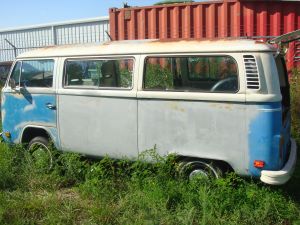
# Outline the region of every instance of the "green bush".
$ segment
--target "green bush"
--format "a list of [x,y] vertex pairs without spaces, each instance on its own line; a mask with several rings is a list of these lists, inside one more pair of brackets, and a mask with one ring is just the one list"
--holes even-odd
[[24,163],[22,159],[24,156],[24,152],[22,147],[20,146],[16,146],[12,148],[9,148],[9,146],[2,144],[0,146],[1,153],[0,151],[0,189],[6,190],[7,189],[12,190],[16,188],[22,182],[20,178],[21,177],[20,173],[22,173]]

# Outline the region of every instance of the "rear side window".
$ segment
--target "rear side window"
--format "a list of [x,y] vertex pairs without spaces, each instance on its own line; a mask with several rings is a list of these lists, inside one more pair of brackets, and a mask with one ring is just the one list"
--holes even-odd
[[65,87],[72,87],[95,88],[117,88],[130,89],[132,86],[133,59],[95,59],[91,60],[67,60],[65,68]]
[[148,57],[145,62],[144,85],[144,90],[173,91],[182,91],[217,92],[221,92],[234,93],[238,91],[238,70],[236,61],[231,56],[191,56],[185,57]]
[[14,68],[10,78],[12,80],[15,82],[16,86],[27,87],[40,87],[44,88],[48,87],[52,87],[53,81],[53,75],[54,61],[52,60],[34,60],[30,61],[18,61]]

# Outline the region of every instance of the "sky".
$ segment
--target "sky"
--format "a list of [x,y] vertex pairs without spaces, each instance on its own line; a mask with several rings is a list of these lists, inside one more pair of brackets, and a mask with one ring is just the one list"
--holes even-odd
[[0,29],[14,28],[26,26],[65,21],[105,16],[108,16],[109,8],[115,7],[119,8],[123,8],[123,2],[127,2],[131,6],[139,6],[152,5],[161,0],[0,0]]

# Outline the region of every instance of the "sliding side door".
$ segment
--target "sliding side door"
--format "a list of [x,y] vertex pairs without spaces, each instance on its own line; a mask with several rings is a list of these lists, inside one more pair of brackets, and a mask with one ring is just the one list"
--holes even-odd
[[123,57],[103,58],[65,59],[65,71],[64,78],[62,82],[63,86],[59,89],[59,126],[61,142],[63,150],[74,151],[93,156],[103,156],[107,155],[114,158],[131,157],[136,157],[138,153],[137,148],[137,103],[136,96],[135,79],[133,75],[137,59],[133,57]]

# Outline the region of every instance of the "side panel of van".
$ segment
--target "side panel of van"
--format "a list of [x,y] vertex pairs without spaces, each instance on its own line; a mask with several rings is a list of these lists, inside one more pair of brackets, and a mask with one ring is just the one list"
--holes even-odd
[[[227,93],[217,93],[213,87],[216,87],[216,83],[213,83],[213,78],[205,79],[206,77],[214,74],[219,75],[224,64],[219,67],[215,65],[219,62],[221,57],[226,58],[227,62],[232,62],[233,57],[229,56],[211,56],[188,56],[184,55],[182,56],[162,56],[157,60],[152,56],[144,56],[144,62],[147,62],[147,58],[150,58],[150,63],[155,63],[155,71],[163,71],[165,77],[172,73],[179,78],[177,83],[170,84],[165,90],[145,90],[145,68],[140,69],[140,77],[138,97],[138,146],[140,151],[156,147],[158,152],[162,155],[166,155],[170,153],[175,153],[183,156],[216,160],[221,160],[230,164],[237,173],[244,175],[248,174],[248,164],[246,161],[247,138],[245,138],[247,131],[245,96],[245,79],[243,75],[243,67],[234,67],[234,71],[239,71],[239,87]],[[201,75],[201,70],[204,77],[202,80],[185,76],[186,70],[191,70],[192,66],[197,70],[194,76]],[[210,60],[216,64],[208,70],[207,66],[201,66]],[[238,62],[242,62],[242,58],[236,54],[233,59],[240,65]],[[225,74],[225,78],[220,78],[219,83],[224,81],[230,84],[231,80],[227,79]],[[191,65],[187,66],[184,60],[188,57]],[[163,61],[163,57],[168,57],[168,61]],[[155,84],[151,79],[150,85]],[[172,60],[172,57],[176,57],[176,60]],[[170,62],[174,63],[169,66]],[[163,89],[159,87],[156,89]],[[206,90],[200,90],[206,88]]]
[[103,156],[108,155],[115,158],[120,158],[124,156],[133,157],[137,157],[137,102],[135,98],[116,98],[99,96],[94,90],[93,94],[85,92],[81,94],[81,96],[74,94],[74,90],[66,90],[60,92],[59,99],[59,127],[62,149],[69,151],[74,151],[93,156]]
[[[165,155],[171,152],[181,155],[209,159],[222,160],[240,169],[245,167],[244,156],[246,144],[246,138],[242,135],[246,133],[245,124],[245,104],[202,102],[196,101],[179,101],[157,100],[150,100],[144,99],[138,101],[139,129],[139,149],[142,150],[153,148],[155,144],[159,153]],[[244,174],[245,170],[236,172]]]
[[[260,176],[262,170],[267,170],[278,171],[285,165],[288,159],[291,148],[290,136],[291,122],[289,89],[288,76],[283,58],[279,55],[274,60],[274,55],[269,53],[260,53],[258,57],[261,74],[262,75],[260,80],[263,81],[261,85],[261,91],[265,94],[260,94],[255,100],[251,99],[253,95],[249,94],[247,96],[247,121],[249,121],[248,143],[249,161],[249,170],[252,176]],[[264,161],[264,168],[257,168],[253,165],[255,160]],[[277,97],[271,100],[262,100],[261,98],[268,95]]]
[[[264,103],[260,104],[256,103],[248,104],[247,111],[247,119],[250,123],[248,129],[248,139],[249,163],[249,170],[252,176],[260,176],[261,170],[260,168],[254,168],[254,160],[260,160],[265,162],[264,168],[266,170],[280,170],[283,164],[285,163],[283,151],[287,146],[279,147],[284,143],[281,143],[284,139],[281,138],[282,126],[281,119],[282,121],[282,111],[280,102],[275,102],[271,103]],[[290,141],[287,137],[287,143]]]

